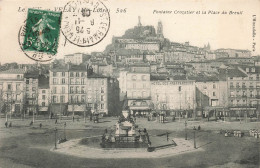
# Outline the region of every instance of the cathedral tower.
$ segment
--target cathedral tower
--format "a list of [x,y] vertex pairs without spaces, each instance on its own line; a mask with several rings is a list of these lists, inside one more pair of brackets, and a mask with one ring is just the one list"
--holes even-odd
[[161,21],[158,22],[157,31],[157,37],[160,38],[164,38],[163,33],[163,26]]
[[142,26],[141,22],[141,18],[142,17],[138,16],[138,27],[141,27]]

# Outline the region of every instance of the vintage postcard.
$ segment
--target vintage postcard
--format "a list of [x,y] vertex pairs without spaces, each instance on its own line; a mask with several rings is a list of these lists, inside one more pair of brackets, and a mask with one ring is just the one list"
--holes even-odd
[[0,0],[0,168],[76,168],[81,167],[138,168],[164,168],[168,167],[181,168],[260,168],[260,162],[260,4],[260,0],[51,0]]

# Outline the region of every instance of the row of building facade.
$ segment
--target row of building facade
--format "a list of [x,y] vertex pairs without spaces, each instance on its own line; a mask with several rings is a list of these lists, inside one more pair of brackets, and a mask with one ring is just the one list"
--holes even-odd
[[64,66],[59,65],[51,67],[48,74],[41,74],[37,71],[29,72],[22,69],[13,69],[0,72],[0,82],[1,104],[1,112],[8,112],[18,114],[30,115],[34,113],[41,114],[49,114],[53,113],[64,115],[86,112],[91,113],[97,113],[109,115],[116,115],[120,112],[120,107],[117,103],[119,102],[118,83],[115,79],[93,73],[93,69],[91,67],[83,66],[76,66],[68,64]]
[[48,74],[41,74],[40,71],[29,72],[23,69],[12,69],[0,72],[1,112],[7,112],[28,114],[37,113],[62,113],[63,115],[86,112],[94,112],[111,115],[115,115],[119,113],[123,107],[123,102],[134,113],[149,113],[153,111],[186,112],[193,114],[196,110],[198,115],[202,115],[205,111],[216,110],[224,112],[230,111],[254,114],[259,112],[260,89],[259,70],[259,66],[248,66],[244,65],[222,66],[219,70],[219,75],[215,76],[181,76],[177,77],[168,73],[161,72],[157,73],[151,72],[151,67],[146,65],[134,65],[128,68],[124,68],[120,70],[118,79],[108,77],[94,73],[91,66],[82,65],[78,66],[67,64],[65,66],[57,65],[52,65]]

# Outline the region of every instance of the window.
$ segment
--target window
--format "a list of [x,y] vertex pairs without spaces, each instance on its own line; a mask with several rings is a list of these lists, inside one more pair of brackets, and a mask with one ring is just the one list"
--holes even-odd
[[56,77],[57,76],[57,72],[53,72],[53,77]]
[[21,78],[20,75],[17,75],[17,79],[20,79]]
[[11,90],[12,87],[11,84],[8,84],[8,90]]
[[79,72],[76,72],[76,77],[79,77]]
[[216,84],[213,84],[213,88],[215,89],[216,88]]
[[246,96],[246,92],[244,90],[243,92],[243,96]]
[[65,84],[65,78],[62,78],[62,84]]
[[20,84],[16,84],[16,90],[20,90]]
[[178,89],[179,91],[180,92],[182,88],[181,87],[180,85]]
[[60,96],[60,102],[63,103],[65,102],[65,100],[64,96]]
[[80,82],[79,78],[76,78],[76,84],[80,84]]
[[243,88],[246,87],[245,82],[243,82],[242,85]]
[[76,99],[76,100],[74,101],[79,102],[79,96],[77,94]]
[[135,81],[137,78],[136,74],[135,76],[134,74],[132,77],[132,81],[133,79]]
[[32,91],[36,91],[36,88],[34,87],[32,87]]
[[74,84],[74,79],[72,78],[70,78],[70,84]]
[[83,71],[81,74],[81,77],[84,77],[85,75]]
[[65,77],[65,72],[62,72],[62,77]]
[[104,104],[101,104],[101,109],[104,109]]
[[101,93],[104,93],[104,88],[101,88]]
[[44,107],[45,106],[45,102],[42,102],[42,106]]
[[42,100],[45,100],[45,95],[42,95]]
[[53,78],[53,84],[57,84],[57,78]]
[[74,97],[72,95],[70,98],[70,102],[73,103],[74,101]]
[[101,95],[101,101],[104,101],[104,97],[105,96]]
[[44,90],[42,90],[42,93],[45,94],[47,92]]
[[81,98],[81,102],[84,103],[85,101],[85,96],[82,95]]
[[77,85],[76,89],[76,93],[79,93],[79,87]]
[[81,93],[85,93],[85,87],[81,87]]
[[213,96],[216,96],[216,94],[217,93],[213,92]]
[[70,77],[74,77],[74,76],[73,72],[70,72]]
[[26,79],[26,84],[29,84],[29,79]]
[[85,85],[83,84],[85,84],[85,79],[83,77],[81,80],[81,84]]
[[65,87],[62,87],[62,92],[64,95],[65,91]]
[[55,96],[53,96],[53,103],[57,103],[57,97]]
[[70,87],[70,93],[74,93],[73,87]]

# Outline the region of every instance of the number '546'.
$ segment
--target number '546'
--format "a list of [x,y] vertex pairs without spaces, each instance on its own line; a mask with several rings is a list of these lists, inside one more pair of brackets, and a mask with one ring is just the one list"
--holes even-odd
[[127,8],[122,9],[118,8],[117,7],[116,13],[126,13],[127,9]]

